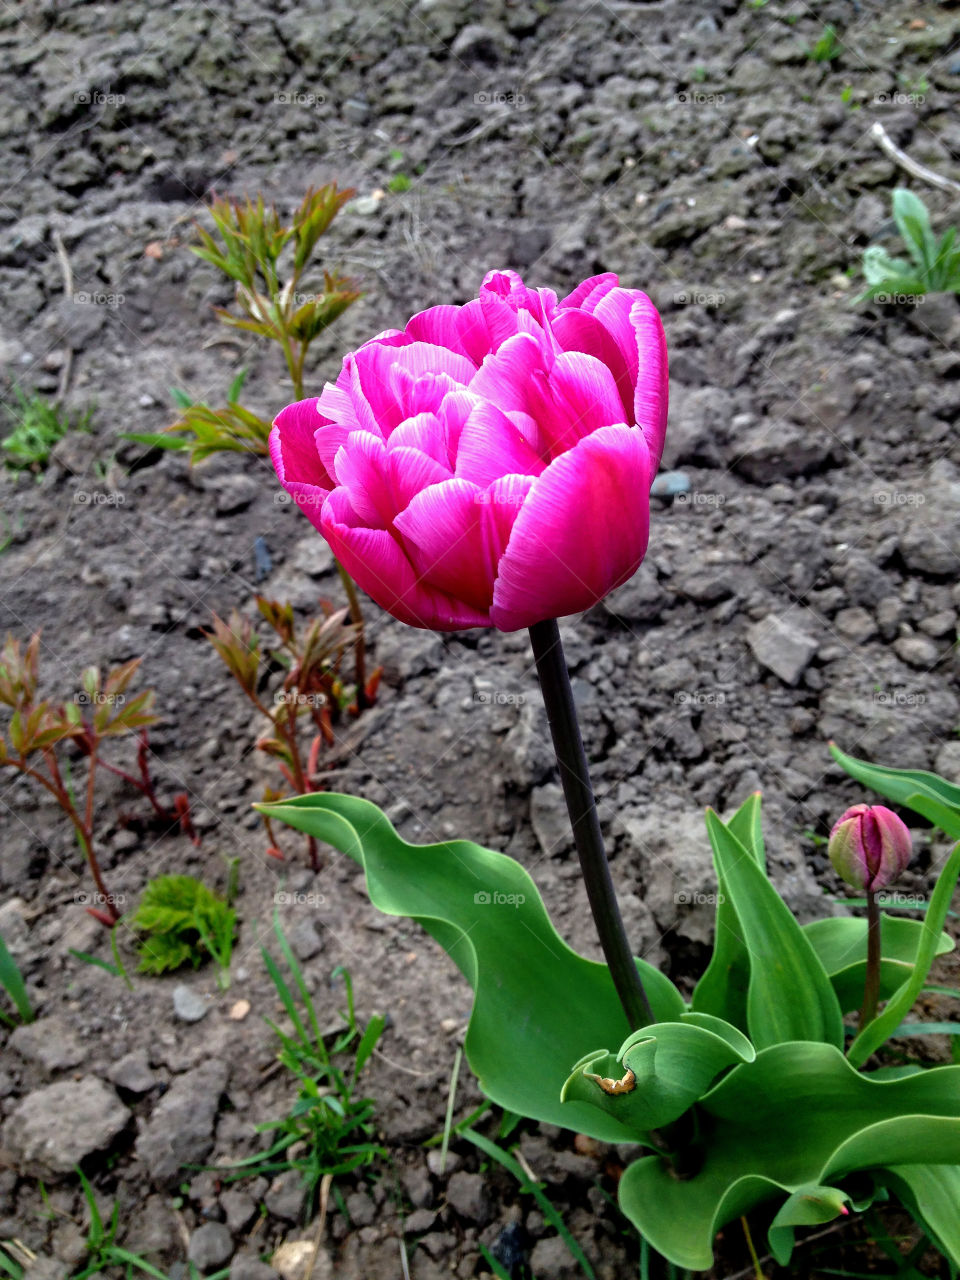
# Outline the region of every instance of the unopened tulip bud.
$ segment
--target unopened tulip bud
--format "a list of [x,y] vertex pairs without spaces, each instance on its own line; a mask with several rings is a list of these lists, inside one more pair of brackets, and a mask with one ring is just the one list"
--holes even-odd
[[885,806],[860,804],[849,808],[833,827],[828,844],[828,855],[834,868],[844,881],[859,889],[876,892],[896,880],[909,864],[912,854],[912,840],[908,829],[900,818]]

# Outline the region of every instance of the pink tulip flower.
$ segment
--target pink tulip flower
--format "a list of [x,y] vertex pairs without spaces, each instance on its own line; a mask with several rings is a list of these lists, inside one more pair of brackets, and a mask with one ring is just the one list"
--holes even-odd
[[885,806],[858,804],[847,810],[833,827],[828,844],[828,854],[835,871],[848,883],[859,889],[874,892],[887,886],[905,870],[912,856],[912,840],[909,830],[898,816]]
[[483,625],[511,631],[586,609],[636,573],[646,550],[649,526],[649,490],[661,457],[667,413],[667,360],[664,334],[657,311],[643,292],[621,288],[613,273],[588,279],[561,301],[549,290],[531,290],[512,270],[487,274],[476,299],[462,306],[440,305],[413,316],[403,331],[387,330],[346,356],[336,385],[327,384],[319,397],[290,405],[277,416],[270,439],[271,456],[281,484],[327,539],[340,562],[378,604],[409,625],[446,631]]

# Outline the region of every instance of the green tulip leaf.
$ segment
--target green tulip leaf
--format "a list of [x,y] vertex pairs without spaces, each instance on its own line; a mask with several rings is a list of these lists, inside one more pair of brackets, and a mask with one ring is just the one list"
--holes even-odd
[[711,1016],[700,1014],[683,1014],[678,1021],[653,1024],[630,1035],[616,1057],[604,1050],[581,1059],[564,1085],[562,1099],[588,1102],[620,1120],[631,1128],[635,1141],[643,1141],[647,1132],[670,1124],[686,1112],[730,1066],[755,1059],[755,1049],[737,1028]]
[[805,1186],[797,1189],[784,1203],[775,1216],[768,1231],[768,1241],[774,1257],[782,1265],[788,1265],[794,1247],[796,1227],[821,1225],[849,1212],[850,1197],[839,1188],[827,1186]]
[[[883,1082],[857,1072],[834,1046],[820,1043],[784,1043],[759,1052],[755,1060],[735,1067],[697,1104],[702,1132],[707,1135],[702,1166],[692,1178],[677,1180],[662,1157],[653,1154],[631,1164],[620,1181],[620,1206],[650,1245],[678,1266],[704,1271],[713,1264],[712,1243],[717,1231],[729,1221],[774,1198],[788,1199],[805,1187],[831,1187],[853,1171],[887,1168],[899,1173],[900,1164],[956,1165],[960,1159],[960,1067],[946,1066]],[[785,1249],[787,1236],[779,1235],[776,1248]]]
[[746,1004],[747,1034],[758,1050],[784,1042],[795,1040],[817,1041],[842,1047],[844,1040],[842,1014],[829,978],[807,937],[759,865],[756,859],[712,809],[708,809],[706,820],[718,874],[736,915],[735,925],[750,962]]
[[903,1164],[879,1172],[876,1180],[894,1192],[910,1214],[923,1228],[943,1254],[957,1264],[960,1259],[960,1166],[941,1164]]
[[960,839],[960,785],[954,784],[934,773],[921,770],[904,770],[874,764],[846,755],[832,741],[828,746],[834,759],[849,775],[879,794],[920,814],[941,828],[953,840]]
[[[693,1010],[716,1015],[745,1032],[747,1028],[747,996],[750,972],[749,952],[743,942],[736,914],[723,878],[718,871],[718,892],[713,952],[708,965],[696,986],[691,1002]],[[726,824],[728,828],[755,860],[763,872],[766,868],[761,823],[761,793],[753,793]]]
[[[811,943],[830,979],[843,1012],[859,1009],[863,1001],[866,970],[867,938],[867,919],[850,917],[831,917],[807,923],[802,930]],[[881,937],[880,1000],[887,1000],[911,974],[924,928],[923,921],[888,915],[881,914]],[[936,955],[946,954],[954,949],[954,941],[943,931],[938,939]]]
[[960,872],[960,842],[953,849],[939,875],[924,918],[912,970],[898,989],[891,995],[883,1009],[855,1038],[848,1051],[848,1058],[855,1067],[862,1066],[867,1060],[897,1029],[921,992],[939,947],[943,928]]
[[[631,1130],[615,1117],[578,1101],[560,1103],[561,1090],[573,1064],[590,1044],[620,1044],[630,1031],[606,966],[577,955],[557,934],[531,877],[514,859],[461,839],[423,846],[405,843],[376,805],[356,797],[327,793],[313,793],[256,808],[339,849],[363,867],[371,903],[385,914],[414,917],[443,947],[474,989],[474,1004],[465,1043],[466,1056],[486,1095],[507,1110],[613,1142],[631,1140]],[[655,1017],[671,1022],[685,1011],[683,998],[669,979],[644,961],[637,961]]]

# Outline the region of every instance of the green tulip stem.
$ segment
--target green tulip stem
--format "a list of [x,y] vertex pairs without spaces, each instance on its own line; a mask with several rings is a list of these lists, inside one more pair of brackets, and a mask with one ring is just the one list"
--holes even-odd
[[630,949],[611,877],[568,672],[564,656],[557,621],[551,619],[530,626],[530,636],[556,755],[564,794],[589,901],[609,970],[631,1029],[636,1030],[656,1021]]
[[863,1004],[859,1017],[858,1032],[863,1030],[876,1016],[879,996],[881,954],[881,926],[880,913],[875,891],[867,888],[866,893],[868,926],[867,933],[867,961]]

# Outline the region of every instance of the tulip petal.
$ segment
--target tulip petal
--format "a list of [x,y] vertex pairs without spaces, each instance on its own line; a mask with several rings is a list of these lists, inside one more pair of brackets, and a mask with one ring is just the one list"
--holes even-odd
[[327,422],[319,410],[319,398],[315,397],[287,405],[275,418],[269,441],[271,458],[282,484],[297,482],[330,490],[335,486],[335,482],[323,464],[318,454],[315,439],[316,431]]
[[479,611],[488,612],[501,549],[494,533],[495,526],[482,488],[465,480],[455,478],[422,491],[413,498],[408,508],[396,517],[395,526],[403,536],[415,569],[429,585],[449,593]]
[[559,312],[552,322],[553,334],[562,350],[583,352],[600,360],[611,370],[616,382],[623,406],[623,422],[631,422],[634,411],[635,381],[628,360],[611,334],[597,317],[575,309],[567,309]]
[[469,353],[464,347],[461,336],[459,319],[462,308],[451,304],[441,304],[425,310],[413,316],[408,322],[405,328],[405,333],[410,340],[439,346],[469,357]]
[[648,493],[652,476],[650,455],[643,434],[636,428],[619,425],[602,427],[552,462],[532,486],[518,516],[499,567],[490,614],[495,627],[509,632],[542,620],[586,609],[635,573],[646,550],[649,528]]
[[514,473],[536,476],[540,474],[546,465],[511,419],[489,401],[480,401],[472,411],[461,433],[457,455],[456,476],[486,487],[503,475]]
[[517,410],[532,412],[528,394],[530,378],[534,370],[546,371],[541,349],[535,338],[527,333],[518,333],[506,340],[496,352],[486,357],[470,384],[471,392],[493,402],[503,411]]
[[375,345],[363,347],[356,353],[355,364],[358,390],[366,400],[384,435],[399,424],[405,415],[397,401],[391,374],[394,369],[404,369],[414,376],[448,374],[455,384],[467,385],[476,373],[475,365],[466,357],[443,347],[423,342],[412,342],[405,346],[393,347]]
[[666,427],[668,394],[667,354],[665,337],[659,315],[647,295],[638,290],[615,288],[603,295],[592,312],[610,332],[627,361],[635,388],[633,403],[633,419],[644,432],[657,466],[661,457]]
[[574,308],[580,308],[591,312],[602,297],[611,290],[619,286],[618,276],[614,273],[606,272],[589,278],[585,280],[559,303],[559,309]]
[[668,356],[665,335],[660,317],[649,298],[641,293],[631,312],[631,319],[636,333],[640,356],[640,362],[634,404],[634,420],[644,433],[653,461],[652,476],[659,467],[666,433],[669,397]]
[[422,488],[439,483],[449,478],[449,470],[420,450],[403,446],[388,450],[383,441],[369,433],[354,432],[337,455],[336,466],[338,478],[357,517],[375,528],[389,528],[397,513],[405,509],[411,500]]
[[491,625],[488,613],[479,611],[421,581],[396,538],[390,532],[356,526],[346,493],[336,488],[325,505],[321,530],[338,559],[361,587],[378,605],[408,625],[444,631]]
[[390,450],[401,447],[411,447],[417,449],[431,457],[447,470],[446,478],[450,478],[452,474],[446,424],[434,413],[426,412],[414,415],[403,422],[392,432],[387,443]]

